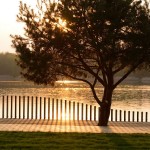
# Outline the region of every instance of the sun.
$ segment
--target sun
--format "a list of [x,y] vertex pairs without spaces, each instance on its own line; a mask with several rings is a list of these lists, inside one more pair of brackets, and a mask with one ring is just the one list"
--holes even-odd
[[64,32],[68,32],[71,31],[67,26],[67,21],[66,20],[59,17],[58,19],[57,17],[57,23],[56,21],[55,25]]
[[66,28],[67,23],[66,20],[64,20],[60,18],[59,17],[58,24],[59,24],[61,28]]
[[59,18],[57,23],[57,27],[61,29],[62,31],[67,32],[68,30],[67,25],[67,21],[61,18]]

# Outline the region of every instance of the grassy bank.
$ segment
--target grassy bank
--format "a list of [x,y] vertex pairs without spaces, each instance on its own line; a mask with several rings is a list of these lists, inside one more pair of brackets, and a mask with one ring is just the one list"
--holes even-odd
[[80,133],[48,133],[34,132],[30,133],[24,132],[0,132],[0,149],[29,149],[36,149],[34,150],[43,149],[52,149],[50,150],[61,149],[63,150],[66,149],[70,150],[87,149],[85,150],[92,149],[96,150],[101,149],[112,149],[110,150],[117,149],[121,150],[138,149],[150,149],[150,134],[92,134],[84,133],[86,134]]

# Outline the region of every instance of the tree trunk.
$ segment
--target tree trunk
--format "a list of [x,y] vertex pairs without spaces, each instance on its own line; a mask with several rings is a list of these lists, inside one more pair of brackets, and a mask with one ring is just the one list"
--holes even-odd
[[109,87],[105,87],[104,89],[103,100],[102,98],[102,103],[99,110],[99,121],[98,125],[101,126],[106,126],[108,125],[108,121],[110,113],[111,105],[112,100],[113,88],[112,89],[109,85]]
[[110,113],[110,106],[108,104],[104,104],[100,107],[99,112],[99,120],[98,125],[101,126],[107,126],[108,125],[108,121]]

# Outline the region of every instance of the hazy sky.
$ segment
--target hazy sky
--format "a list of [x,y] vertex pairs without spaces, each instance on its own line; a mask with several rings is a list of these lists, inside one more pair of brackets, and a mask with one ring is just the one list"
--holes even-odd
[[[15,49],[11,47],[11,41],[10,34],[14,35],[17,34],[23,34],[23,24],[16,21],[16,16],[19,12],[19,4],[20,0],[1,0],[0,5],[0,52],[15,52]],[[22,0],[22,2],[24,2],[31,6],[33,8],[35,8],[37,0]]]
[[[15,52],[15,48],[14,50],[11,46],[11,41],[10,34],[14,35],[17,34],[23,34],[23,24],[16,21],[16,15],[18,14],[19,10],[19,4],[20,0],[1,0],[0,5],[0,52]],[[22,2],[24,2],[28,4],[32,7],[34,8],[36,5],[37,0],[22,0]]]

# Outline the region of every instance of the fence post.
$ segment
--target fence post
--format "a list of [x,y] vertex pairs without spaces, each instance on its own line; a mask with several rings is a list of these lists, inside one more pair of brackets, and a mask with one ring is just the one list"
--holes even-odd
[[134,117],[135,119],[134,114],[134,110],[132,113],[132,119],[133,123],[135,121]]
[[84,120],[83,116],[84,112],[83,114],[84,110],[84,104],[82,102],[82,111],[81,120],[83,121]]
[[122,110],[120,110],[120,123],[122,120]]
[[137,112],[137,122],[139,122],[139,112]]
[[130,111],[128,111],[128,122],[130,122]]
[[143,122],[143,112],[141,112],[141,122]]
[[102,108],[98,107],[98,126],[100,123],[100,113],[101,109]]
[[46,98],[44,96],[44,119],[46,119]]
[[58,99],[56,99],[56,120],[58,120]]
[[90,105],[90,121],[92,121],[92,105]]
[[52,99],[52,120],[54,120],[54,99]]
[[71,101],[69,101],[69,120],[71,120]]
[[23,119],[25,119],[25,96],[23,96]]
[[41,114],[42,110],[42,98],[40,96],[40,109],[39,107],[40,111],[39,109],[40,115],[40,119],[42,119],[42,114],[41,116],[42,112]]
[[48,98],[48,120],[50,120],[50,98]]
[[126,111],[124,111],[124,123],[126,120]]
[[33,97],[32,95],[31,102],[31,119],[33,119]]
[[5,97],[3,95],[2,106],[2,118],[4,118],[4,101]]
[[111,109],[111,121],[113,121],[113,109]]
[[117,123],[117,110],[115,110],[115,120]]
[[60,118],[62,121],[62,100],[60,100]]
[[86,122],[88,119],[88,105],[86,103]]
[[146,112],[146,116],[145,121],[148,122],[148,112]]
[[19,96],[19,120],[21,117],[21,96]]
[[29,101],[30,97],[28,95],[27,100],[27,119],[29,119]]
[[36,97],[36,101],[35,108],[35,119],[37,119],[38,106],[38,97]]
[[65,99],[65,117],[64,115],[65,119],[66,121],[67,113],[67,101]]
[[77,104],[77,120],[79,120],[79,101]]
[[15,96],[15,120],[17,117],[17,96]]
[[6,118],[8,118],[8,97],[7,95],[6,107],[7,105],[6,112]]
[[94,106],[94,121],[96,121],[96,106]]
[[11,106],[10,117],[12,120],[13,116],[13,96],[11,96],[11,100],[10,103],[11,101]]
[[73,102],[73,120],[75,120],[75,102]]

